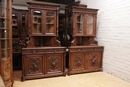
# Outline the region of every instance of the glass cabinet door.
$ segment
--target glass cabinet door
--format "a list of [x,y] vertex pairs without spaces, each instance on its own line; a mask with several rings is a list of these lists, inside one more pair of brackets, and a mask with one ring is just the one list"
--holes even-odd
[[84,15],[80,14],[77,14],[76,19],[77,20],[76,23],[76,34],[83,34],[84,30]]
[[32,21],[33,19],[32,23],[33,21],[32,25],[33,23],[32,30],[33,35],[34,33],[37,34],[42,33],[42,25],[41,27],[42,23],[42,20],[41,22],[42,18],[42,12],[38,10],[34,10],[36,11],[33,11],[32,15],[33,13]]
[[87,32],[86,30],[87,35],[94,35],[94,16],[92,15],[88,15],[87,18]]
[[9,8],[6,7],[9,6],[7,2],[9,0],[1,0],[0,5],[1,5],[0,8],[0,50],[1,58],[4,59],[5,57],[5,59],[10,57],[9,53],[10,49],[9,45],[10,41],[9,43],[10,40],[9,33],[9,27],[10,29],[9,24],[10,21],[9,16],[9,11],[10,13]]
[[56,28],[55,24],[55,20],[56,16],[55,17],[55,12],[51,11],[47,11],[46,14],[46,27],[45,34],[55,34]]

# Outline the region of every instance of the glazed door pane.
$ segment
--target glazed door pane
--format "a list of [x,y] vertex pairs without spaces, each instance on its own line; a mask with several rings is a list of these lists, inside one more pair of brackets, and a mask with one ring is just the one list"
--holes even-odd
[[92,15],[88,15],[87,18],[87,35],[93,35],[94,33],[94,26],[93,28],[94,24],[94,17]]
[[31,32],[36,33],[41,33],[42,31],[42,27],[41,29],[42,21],[41,23],[42,17],[42,12],[41,11],[37,11],[37,10],[33,12],[33,31]]
[[55,12],[50,12],[52,11],[48,12],[50,11],[46,12],[46,33],[52,34],[51,33],[53,34],[55,31],[55,25],[54,20],[55,16]]
[[9,58],[10,57],[9,52],[10,54],[10,44],[9,46],[10,42],[9,44],[10,40],[9,37],[10,39],[9,34],[9,25],[10,27],[9,23],[10,19],[9,21],[9,14],[10,10],[9,12],[9,6],[8,8],[9,5],[7,0],[0,0],[0,54],[2,59],[5,58]]
[[1,18],[0,16],[0,27],[1,29],[5,29],[9,28],[9,20],[4,18]]
[[77,25],[76,27],[77,31],[76,29],[78,35],[79,34],[83,34],[83,29],[84,23],[83,25],[84,21],[84,15],[80,14],[77,14],[76,18],[77,16],[76,20],[77,18],[77,22],[76,26]]

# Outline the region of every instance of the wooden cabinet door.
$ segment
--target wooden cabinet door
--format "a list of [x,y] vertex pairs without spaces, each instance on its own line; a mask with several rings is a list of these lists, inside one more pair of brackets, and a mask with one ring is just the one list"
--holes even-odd
[[64,68],[64,61],[63,63],[64,59],[63,54],[47,54],[46,63],[46,74],[60,73],[63,72]]
[[84,70],[85,70],[85,57],[84,53],[70,53],[69,66],[70,64],[69,68],[71,68],[68,70],[72,71],[76,71],[81,70],[79,71]]
[[84,22],[85,18],[85,16],[82,12],[82,14],[80,13],[76,13],[74,16],[73,23],[74,21],[73,27],[74,25],[74,35],[76,35],[80,36],[84,35],[84,31],[85,21]]
[[86,16],[86,23],[85,21],[86,25],[85,23],[86,27],[85,26],[86,30],[85,28],[85,34],[88,36],[95,36],[96,32],[96,15],[88,14],[86,14],[87,18]]
[[42,35],[42,20],[45,20],[43,19],[42,18],[42,14],[43,16],[42,10],[35,9],[31,9],[30,17],[32,17],[28,20],[30,21],[30,25],[28,26],[30,26],[31,34],[34,35]]
[[102,56],[101,58],[101,52],[96,52],[92,51],[94,52],[88,52],[88,53],[86,57],[88,61],[88,69],[99,69],[101,66],[101,60]]
[[19,10],[20,16],[20,34],[22,39],[25,39],[28,35],[28,10]]
[[23,68],[24,76],[35,75],[43,75],[44,73],[44,67],[45,66],[44,62],[45,64],[43,55],[23,55]]
[[52,11],[49,10],[45,11],[44,10],[44,14],[43,18],[44,16],[43,20],[44,18],[43,23],[43,28],[44,26],[43,31],[43,33],[44,35],[53,36],[57,35],[57,21],[58,23],[57,19],[58,21],[57,16],[59,14],[56,14],[56,11]]

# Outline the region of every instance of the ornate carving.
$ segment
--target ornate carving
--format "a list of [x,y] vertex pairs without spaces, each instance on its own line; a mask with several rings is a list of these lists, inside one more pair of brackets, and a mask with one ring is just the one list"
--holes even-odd
[[72,12],[80,12],[87,13],[91,13],[96,14],[97,12],[98,11],[93,9],[89,9],[83,8],[85,9],[81,8],[74,8],[73,7]]
[[41,58],[32,58],[28,60],[30,61],[29,65],[29,73],[41,72],[39,71],[41,71],[40,68],[40,64]]
[[59,70],[58,64],[59,62],[58,58],[59,59],[58,57],[51,57],[50,60],[50,66],[49,70],[51,71],[55,71]]
[[39,8],[46,9],[50,9],[53,10],[51,9],[56,10],[57,8],[58,7],[44,5],[30,5],[29,8]]
[[75,56],[74,59],[74,67],[77,67],[78,68],[82,66],[82,57],[80,56]]
[[91,65],[94,66],[96,65],[97,57],[96,53],[95,55],[92,55],[91,60]]
[[10,73],[10,63],[8,61],[6,64],[5,62],[4,71],[4,75],[9,75]]

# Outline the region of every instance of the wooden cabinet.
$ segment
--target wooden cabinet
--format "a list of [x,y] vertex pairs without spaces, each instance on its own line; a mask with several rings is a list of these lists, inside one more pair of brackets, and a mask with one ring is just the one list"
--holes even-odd
[[58,76],[65,75],[65,47],[41,47],[39,48],[23,48],[22,52],[23,56],[23,72],[22,79],[23,81],[27,79],[41,78],[54,76]]
[[[31,28],[31,34],[34,35],[39,35],[46,36],[47,34],[47,37],[49,33],[50,36],[56,36],[57,35],[56,28],[57,30],[56,23],[57,25],[56,21],[57,23],[56,18],[57,18],[56,11],[47,10],[49,11],[44,10],[40,10],[32,9],[31,12],[32,19],[31,24],[32,24],[30,28]],[[42,20],[43,19],[45,20]]]
[[96,40],[95,42],[96,30],[96,25],[97,13],[98,9],[95,9],[87,8],[87,5],[85,5],[77,3],[77,4],[68,5],[66,8],[66,20],[67,26],[66,31],[67,33],[70,37],[70,44],[67,45],[69,46],[68,48],[69,60],[67,61],[69,65],[68,68],[69,74],[73,74],[87,72],[97,71],[102,70],[102,65],[101,67],[102,62],[103,48],[102,46],[98,46],[98,44]]
[[60,44],[57,38],[58,38],[58,25],[59,21],[58,17],[59,13],[59,5],[57,4],[49,4],[44,2],[38,3],[40,2],[28,2],[29,14],[30,19],[29,22],[29,35],[30,39],[28,43],[28,47],[35,47],[50,46],[60,46]]
[[12,0],[0,0],[0,10],[1,8],[0,13],[0,74],[6,87],[11,87],[13,83],[13,78],[12,63],[12,27],[11,25],[12,19],[11,15],[12,11],[11,7],[12,5]]
[[67,6],[66,8],[67,24],[67,31],[66,29],[67,34],[71,37],[72,35],[72,39],[73,39],[71,43],[72,43],[71,46],[75,46],[92,45],[97,43],[94,40],[95,35],[96,37],[96,25],[97,13],[98,9],[93,9],[87,8],[87,5],[83,5],[79,4],[77,5]]
[[69,50],[69,71],[68,73],[70,74],[81,73],[85,72],[98,71],[102,70],[102,65],[101,67],[102,63],[102,59],[103,49],[105,49],[101,46],[72,46],[68,48]]
[[21,58],[22,53],[21,52],[22,48],[26,47],[26,43],[25,42],[27,37],[28,39],[28,10],[24,10],[16,9],[12,8],[12,34],[13,48],[13,70],[21,70],[22,68],[22,56]]
[[54,76],[58,76],[65,75],[65,59],[66,47],[62,47],[60,46],[60,42],[58,39],[58,31],[59,17],[58,19],[59,11],[59,5],[50,3],[28,2],[29,14],[29,36],[30,40],[28,41],[27,42],[27,48],[23,48],[22,51],[22,69],[23,73],[22,78],[23,81],[27,79],[41,78]]

